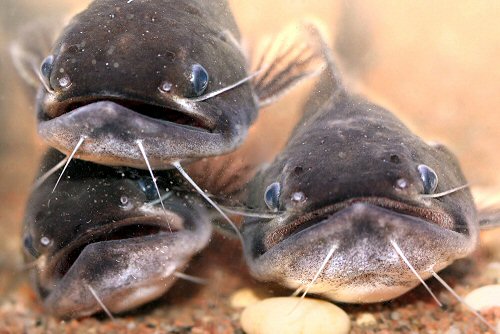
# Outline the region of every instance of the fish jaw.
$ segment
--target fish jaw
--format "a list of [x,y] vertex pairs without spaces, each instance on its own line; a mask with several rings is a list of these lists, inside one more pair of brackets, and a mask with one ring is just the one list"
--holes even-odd
[[[69,258],[69,252],[63,249],[61,253],[49,258],[46,268],[42,268],[35,280],[35,286],[39,287],[39,293],[48,312],[59,318],[77,318],[91,315],[103,310],[93,292],[112,314],[129,310],[153,300],[164,294],[176,280],[175,273],[184,270],[192,256],[205,247],[210,238],[211,228],[202,211],[193,210],[184,210],[182,216],[170,210],[165,213],[170,222],[163,217],[150,218],[152,224],[156,224],[160,218],[163,229],[160,233],[125,239],[113,239],[112,235],[99,236],[105,240],[87,244],[67,271],[60,278],[56,272],[57,264]],[[139,217],[136,224],[146,225],[147,218]],[[44,288],[40,286],[44,279],[46,287],[50,278],[52,289]],[[134,219],[128,219],[126,224],[134,224]],[[179,223],[184,227],[178,230]]]
[[418,285],[419,281],[401,259],[391,244],[391,239],[399,246],[412,265],[424,280],[430,276],[430,269],[437,271],[449,265],[455,260],[466,256],[474,250],[477,244],[477,235],[474,231],[468,235],[459,233],[419,218],[399,213],[367,203],[359,202],[339,211],[309,227],[279,242],[260,255],[255,252],[255,245],[262,245],[261,240],[252,239],[251,236],[265,237],[266,232],[258,231],[258,225],[248,227],[243,233],[245,240],[245,255],[253,276],[260,280],[276,282],[293,289],[307,286],[316,274],[330,249],[336,247],[333,255],[315,283],[309,288],[309,293],[320,295],[335,301],[350,303],[369,303],[385,301],[398,297]]
[[208,156],[217,155],[231,151],[238,147],[246,135],[246,127],[230,126],[217,126],[215,119],[205,117],[202,121],[205,127],[195,127],[157,119],[140,114],[126,107],[111,101],[98,101],[81,107],[54,118],[40,121],[38,131],[41,137],[51,146],[66,154],[70,154],[82,137],[86,138],[76,154],[79,159],[110,166],[124,166],[143,169],[147,167],[137,143],[139,139],[143,144],[152,168],[157,169],[169,169],[173,161],[194,160]]

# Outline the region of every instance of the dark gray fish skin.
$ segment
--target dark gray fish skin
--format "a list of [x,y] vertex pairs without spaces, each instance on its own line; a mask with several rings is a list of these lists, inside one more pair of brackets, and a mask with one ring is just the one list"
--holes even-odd
[[170,168],[169,161],[187,160],[229,152],[239,145],[256,116],[258,107],[255,93],[248,83],[208,100],[199,102],[190,99],[199,96],[192,70],[198,64],[205,68],[209,78],[207,93],[227,86],[247,77],[246,60],[235,41],[239,41],[239,32],[226,0],[195,0],[191,1],[161,0],[109,1],[97,0],[71,21],[61,34],[52,51],[54,59],[47,67],[47,80],[54,93],[40,90],[37,109],[40,135],[53,147],[65,153],[71,152],[82,135],[88,137],[79,151],[80,158],[102,164],[146,168],[135,141],[141,138],[154,168]]
[[454,156],[442,145],[427,145],[387,110],[349,92],[343,87],[332,62],[305,107],[304,117],[293,133],[285,149],[270,166],[259,173],[249,186],[248,206],[262,212],[268,211],[264,199],[266,188],[276,181],[282,186],[277,210],[285,214],[270,220],[257,218],[246,219],[242,227],[245,255],[252,274],[259,280],[276,282],[293,289],[310,284],[332,246],[336,248],[332,257],[309,292],[342,302],[357,303],[379,302],[397,297],[419,284],[418,280],[404,264],[389,241],[393,240],[424,279],[430,276],[429,269],[440,270],[455,260],[471,253],[477,245],[478,229],[475,205],[468,188],[437,198],[423,198],[424,186],[417,167],[423,163],[435,170],[439,180],[435,193],[443,192],[467,183]]
[[[151,205],[146,204],[157,198],[156,191],[147,172],[128,169],[117,169],[77,160],[71,162],[56,190],[51,193],[59,173],[54,174],[33,192],[29,200],[24,225],[24,251],[27,263],[33,266],[30,273],[34,287],[48,312],[62,318],[87,316],[102,310],[90,291],[89,285],[110,311],[116,313],[132,309],[164,294],[175,281],[174,272],[183,270],[192,256],[205,247],[210,238],[211,226],[204,208],[195,198],[189,198],[172,190],[172,195],[164,201],[166,213],[159,204]],[[183,187],[170,171],[157,174],[160,189]],[[42,164],[42,174],[64,158],[63,154],[51,149],[46,155]]]

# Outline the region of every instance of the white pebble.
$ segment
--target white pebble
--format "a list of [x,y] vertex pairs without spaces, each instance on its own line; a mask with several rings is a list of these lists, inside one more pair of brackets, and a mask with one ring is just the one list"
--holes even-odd
[[233,293],[230,298],[230,305],[234,308],[242,308],[247,307],[258,302],[263,299],[263,298],[258,295],[255,291],[249,288],[242,288]]
[[356,319],[356,324],[361,327],[368,327],[375,326],[377,323],[377,321],[374,315],[370,313],[361,313]]
[[343,310],[331,303],[319,300],[306,298],[302,299],[295,297],[278,297],[263,300],[248,307],[243,312],[241,318],[241,323],[243,330],[249,334],[272,334],[276,333],[291,334],[345,334],[350,332],[350,320],[347,314]]
[[465,298],[466,303],[476,310],[480,311],[485,310],[492,307],[500,307],[500,283],[495,285],[490,285],[484,286],[474,290],[468,294]]
[[500,282],[500,262],[496,261],[494,262],[490,262],[487,266],[483,273],[484,277],[485,277],[495,282]]

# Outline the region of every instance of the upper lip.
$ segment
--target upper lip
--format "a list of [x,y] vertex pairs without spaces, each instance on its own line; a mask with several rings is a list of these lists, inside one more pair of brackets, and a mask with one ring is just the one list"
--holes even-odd
[[277,244],[291,236],[310,227],[347,208],[356,203],[366,203],[389,210],[398,214],[406,215],[433,223],[444,228],[453,229],[453,220],[448,214],[441,210],[430,208],[426,208],[383,197],[360,197],[358,198],[353,198],[340,202],[325,206],[307,213],[295,214],[291,219],[287,219],[287,223],[273,230],[267,234],[264,240],[264,246],[267,251]]
[[147,117],[158,121],[171,123],[177,125],[184,126],[210,132],[215,131],[215,120],[206,113],[193,112],[189,111],[173,102],[166,104],[155,103],[144,99],[134,99],[112,96],[105,96],[89,97],[82,97],[70,98],[66,100],[47,105],[44,110],[49,119],[60,117],[70,112],[97,102],[111,102],[133,111],[142,117]]

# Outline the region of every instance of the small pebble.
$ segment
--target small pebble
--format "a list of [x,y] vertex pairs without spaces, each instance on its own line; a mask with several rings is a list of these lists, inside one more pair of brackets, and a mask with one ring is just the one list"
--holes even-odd
[[249,288],[242,288],[233,293],[230,298],[230,305],[234,308],[243,308],[249,306],[258,302],[263,298],[259,297],[255,291]]
[[490,256],[497,261],[500,260],[500,244],[498,241],[500,237],[500,229],[496,228],[495,230],[495,228],[490,230],[485,230],[481,235],[481,248],[487,250]]
[[291,334],[321,334],[325,333],[334,334],[347,334],[350,330],[350,320],[347,314],[343,310],[331,303],[319,300],[306,298],[302,299],[295,297],[277,297],[263,300],[248,307],[243,312],[241,318],[241,324],[244,331],[249,334],[272,334],[276,333]]
[[448,330],[446,334],[463,334],[463,333],[458,327],[454,326],[450,326],[450,328]]
[[496,284],[494,285],[490,285],[484,286],[474,290],[468,294],[465,298],[465,302],[475,309],[480,311],[485,310],[492,307],[500,307],[500,284]]
[[484,277],[489,279],[493,282],[496,283],[500,283],[500,262],[496,261],[498,262],[493,262],[489,263],[483,273]]
[[361,313],[356,319],[356,324],[361,327],[368,327],[375,326],[377,323],[377,321],[374,315],[370,313]]
[[401,316],[397,311],[393,311],[392,313],[391,311],[390,318],[393,320],[400,320]]

